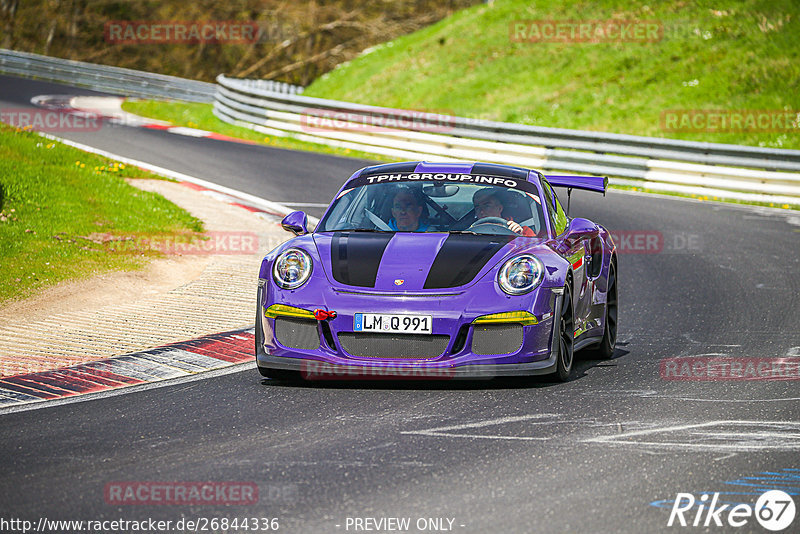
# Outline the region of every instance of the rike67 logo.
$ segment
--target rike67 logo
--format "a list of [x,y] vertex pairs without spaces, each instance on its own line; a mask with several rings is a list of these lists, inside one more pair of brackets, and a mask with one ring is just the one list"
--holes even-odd
[[754,506],[742,503],[733,505],[729,503],[719,504],[720,493],[703,494],[698,501],[693,494],[685,493],[678,493],[673,504],[667,526],[700,527],[720,526],[742,527],[748,525],[754,520],[764,528],[771,531],[782,531],[788,528],[793,523],[796,513],[796,509],[794,501],[790,495],[780,490],[771,490],[760,495]]

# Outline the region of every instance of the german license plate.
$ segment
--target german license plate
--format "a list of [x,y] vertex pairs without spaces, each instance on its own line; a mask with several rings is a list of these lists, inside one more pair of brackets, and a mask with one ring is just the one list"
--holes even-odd
[[432,334],[432,315],[357,313],[354,316],[354,332],[363,332],[396,333],[406,334]]

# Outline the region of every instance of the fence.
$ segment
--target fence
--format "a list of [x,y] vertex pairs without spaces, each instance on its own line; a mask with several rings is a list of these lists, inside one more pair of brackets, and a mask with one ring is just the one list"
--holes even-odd
[[0,49],[0,73],[25,77],[89,88],[98,91],[144,98],[171,99],[199,102],[213,102],[216,85],[210,83],[122,68],[82,62],[4,49]]
[[525,166],[547,171],[572,172],[612,176],[611,183],[640,186],[651,189],[746,200],[800,204],[800,155],[800,151],[697,142],[530,126],[355,104],[272,91],[253,82],[219,75],[213,113],[222,120],[272,135],[291,136],[303,140],[404,159],[431,159],[439,161],[475,160]]

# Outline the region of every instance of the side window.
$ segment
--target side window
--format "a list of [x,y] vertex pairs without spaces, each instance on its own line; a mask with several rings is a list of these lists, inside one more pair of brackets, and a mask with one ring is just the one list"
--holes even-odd
[[554,213],[555,223],[555,227],[557,235],[559,235],[565,232],[567,228],[568,224],[568,219],[558,198],[554,191],[553,196],[554,202],[556,206],[556,210]]
[[568,219],[557,197],[551,188],[550,184],[543,180],[544,189],[547,197],[548,208],[555,233],[558,235],[562,234],[566,229],[568,225]]
[[545,198],[544,206],[545,216],[549,219],[550,225],[555,230],[555,224],[552,212],[553,212],[553,208],[552,193],[550,189],[548,184],[542,179],[542,184],[544,192]]

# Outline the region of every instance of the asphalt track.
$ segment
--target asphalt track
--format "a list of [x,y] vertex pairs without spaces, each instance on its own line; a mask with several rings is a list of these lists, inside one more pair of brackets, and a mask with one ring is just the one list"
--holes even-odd
[[[763,531],[752,517],[746,527],[666,527],[672,503],[678,493],[720,492],[727,502],[753,503],[768,486],[784,488],[800,507],[800,471],[784,471],[800,468],[800,391],[795,380],[735,380],[695,381],[664,379],[662,359],[716,354],[739,358],[800,357],[798,260],[800,219],[795,213],[612,192],[605,196],[574,194],[570,214],[585,216],[619,233],[662,233],[662,249],[619,254],[620,310],[618,350],[613,361],[579,360],[574,380],[561,385],[540,379],[429,383],[396,382],[288,384],[261,379],[254,367],[197,381],[0,416],[0,518],[100,520],[261,517],[279,519],[282,532],[355,532],[353,518],[409,517],[413,533],[418,518],[452,518],[455,532],[574,532]],[[325,203],[361,161],[183,136],[153,130],[108,126],[97,132],[61,136],[277,201]],[[116,505],[103,499],[106,484],[121,481],[243,481],[257,484],[260,498],[254,505]],[[0,76],[0,107],[23,107],[36,94],[88,94],[83,90]],[[769,472],[785,474],[755,485],[744,482]],[[800,517],[786,531],[800,531]]]

